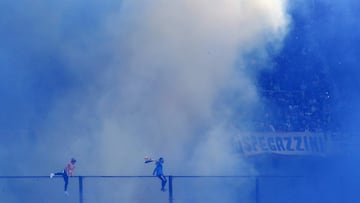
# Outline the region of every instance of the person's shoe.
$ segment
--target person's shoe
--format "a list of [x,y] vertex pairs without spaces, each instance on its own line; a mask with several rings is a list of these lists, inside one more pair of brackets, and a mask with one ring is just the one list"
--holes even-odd
[[51,173],[50,176],[50,178],[53,178],[55,174],[53,173]]
[[69,195],[68,191],[66,191],[63,193],[67,196],[69,196]]
[[165,188],[161,188],[162,193],[163,192],[166,192],[166,189]]

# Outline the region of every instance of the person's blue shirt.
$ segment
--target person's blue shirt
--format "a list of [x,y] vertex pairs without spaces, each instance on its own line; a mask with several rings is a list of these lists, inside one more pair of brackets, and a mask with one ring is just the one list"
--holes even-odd
[[163,169],[162,162],[161,161],[157,161],[156,166],[153,172],[153,176],[154,175],[158,176],[163,175]]

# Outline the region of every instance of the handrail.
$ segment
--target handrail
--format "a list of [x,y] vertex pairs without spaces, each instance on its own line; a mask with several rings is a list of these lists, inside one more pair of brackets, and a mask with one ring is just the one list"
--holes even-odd
[[[311,176],[299,175],[166,175],[167,177],[180,178],[304,178],[309,177]],[[134,175],[79,175],[75,176],[71,176],[69,177],[77,178],[81,177],[86,178],[152,178],[155,176],[150,176],[142,175],[138,176]],[[0,179],[11,178],[17,179],[17,178],[21,179],[22,178],[49,178],[49,176],[26,175],[22,176],[16,175],[7,175],[9,176],[2,175],[4,176],[0,176]],[[56,176],[53,178],[60,177],[61,179],[61,176]]]
[[[169,203],[173,203],[173,190],[172,186],[174,178],[254,178],[256,186],[255,187],[256,192],[255,199],[255,203],[259,203],[258,195],[259,193],[259,179],[262,178],[309,178],[312,176],[290,175],[279,175],[275,176],[267,175],[212,175],[214,176],[206,175],[187,175],[189,176],[181,175],[176,176],[168,175],[169,181]],[[81,176],[80,174],[76,176],[70,176],[73,178],[77,178],[79,182],[79,203],[84,203],[83,192],[83,179],[86,178],[153,178],[156,176],[147,176],[143,175],[139,176],[131,175],[85,175]],[[13,175],[7,176],[1,175],[0,179],[27,179],[42,178],[46,178],[50,179],[50,176],[43,176],[29,175],[25,176]],[[57,176],[53,178],[61,178],[61,176]]]

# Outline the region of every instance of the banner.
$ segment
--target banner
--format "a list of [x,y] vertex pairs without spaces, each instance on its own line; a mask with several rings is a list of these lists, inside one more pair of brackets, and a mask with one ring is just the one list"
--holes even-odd
[[309,133],[303,132],[297,133],[291,132],[293,133],[247,133],[240,135],[236,136],[234,142],[236,151],[241,154],[246,155],[253,155],[265,153],[269,153],[287,155],[319,155],[327,153],[327,140],[324,134],[318,133]]

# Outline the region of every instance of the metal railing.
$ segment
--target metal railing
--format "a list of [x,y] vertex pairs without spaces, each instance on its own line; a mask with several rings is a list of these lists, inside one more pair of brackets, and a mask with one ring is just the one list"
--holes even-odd
[[[259,193],[260,191],[260,184],[259,180],[262,178],[303,178],[303,176],[175,176],[169,175],[171,176],[166,176],[168,179],[168,203],[174,203],[173,183],[174,179],[211,179],[215,178],[220,179],[230,179],[245,178],[254,180],[254,203],[260,203]],[[85,176],[74,176],[71,178],[76,178],[78,181],[78,192],[79,196],[78,203],[85,203],[84,194],[84,180],[87,179],[106,178],[104,179],[125,178],[154,178],[154,176],[98,176],[94,175],[92,176],[89,175]],[[0,176],[0,179],[49,179],[49,176]]]

